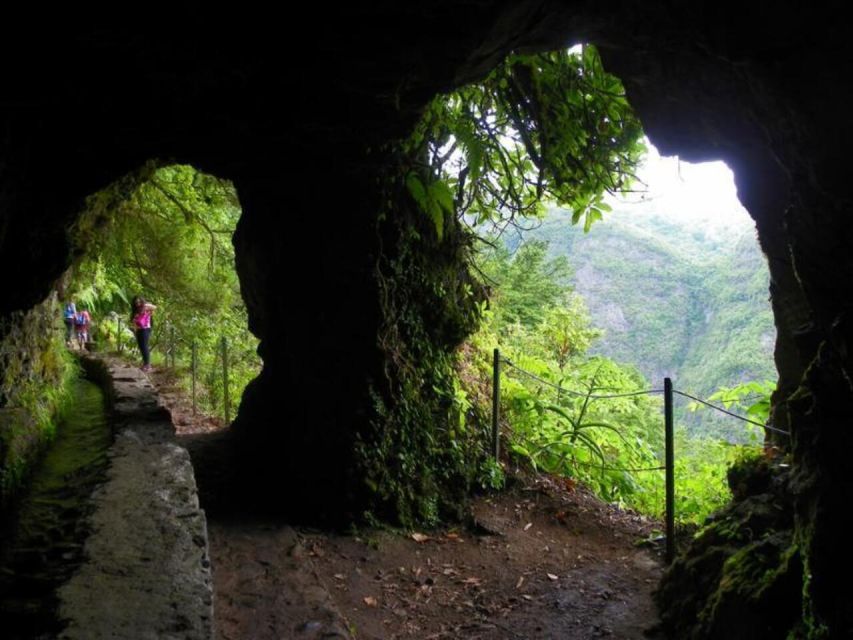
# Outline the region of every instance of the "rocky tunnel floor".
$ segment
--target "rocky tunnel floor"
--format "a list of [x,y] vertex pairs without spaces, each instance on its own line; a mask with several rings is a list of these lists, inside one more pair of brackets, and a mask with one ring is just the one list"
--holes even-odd
[[474,500],[472,527],[402,535],[385,532],[366,532],[357,536],[335,536],[323,533],[303,533],[303,543],[321,579],[358,639],[421,638],[430,640],[544,638],[641,638],[657,621],[651,594],[659,579],[662,565],[654,554],[635,545],[652,531],[648,520],[608,507],[580,488],[570,488],[550,478],[529,478],[523,485],[504,493]]
[[[613,638],[649,638],[659,619],[651,597],[663,569],[658,550],[638,543],[649,538],[660,524],[600,502],[584,489],[555,478],[531,476],[519,479],[512,490],[474,500],[470,527],[414,533],[366,529],[350,535],[295,528],[272,519],[207,516],[214,587],[216,636],[222,640],[290,638],[422,639]],[[221,429],[221,422],[192,414],[189,404],[172,386],[166,372],[153,376],[180,432],[191,437]]]

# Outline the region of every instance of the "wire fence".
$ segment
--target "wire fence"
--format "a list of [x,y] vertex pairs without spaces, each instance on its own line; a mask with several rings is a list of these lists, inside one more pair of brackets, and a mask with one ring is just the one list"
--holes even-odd
[[665,512],[666,540],[666,561],[671,562],[674,557],[674,476],[675,472],[673,408],[673,396],[678,395],[703,405],[742,422],[761,427],[769,431],[790,437],[790,433],[771,425],[753,420],[691,394],[673,388],[671,378],[665,378],[663,389],[651,388],[627,392],[605,393],[592,393],[592,389],[582,391],[568,388],[545,379],[519,366],[500,354],[499,350],[495,348],[493,363],[492,450],[496,462],[500,454],[500,435],[499,430],[501,365],[505,365],[521,375],[540,384],[556,390],[558,394],[581,398],[587,402],[632,397],[664,394],[664,422],[665,464],[660,466],[638,467],[619,467],[594,464],[576,460],[571,463],[599,470],[634,473],[660,471],[665,471],[666,500]]
[[[200,406],[205,405],[225,418],[226,424],[231,423],[234,393],[232,375],[233,358],[229,341],[224,335],[212,342],[193,338],[189,340],[182,337],[174,324],[162,318],[152,329],[149,345],[152,355],[159,353],[165,366],[176,372],[185,366],[188,370],[193,415],[197,414]],[[101,336],[120,355],[128,354],[138,348],[132,327],[121,315],[116,314],[114,319],[110,318],[101,323]]]
[[652,389],[629,392],[609,394],[592,394],[568,389],[544,379],[532,373],[521,368],[505,357],[501,357],[501,362],[508,365],[526,376],[539,382],[555,389],[559,392],[578,397],[593,399],[611,399],[644,395],[660,394],[665,391],[662,389]]
[[[673,395],[678,395],[708,407],[737,420],[789,437],[789,432],[745,417],[689,393],[673,388],[670,378],[665,378],[663,388],[652,388],[626,392],[600,393],[571,389],[545,379],[521,367],[499,353],[495,348],[493,365],[492,452],[497,461],[500,455],[500,391],[501,365],[505,365],[521,375],[568,396],[582,398],[588,402],[662,394],[664,398],[664,422],[665,464],[660,466],[638,467],[619,467],[595,464],[577,460],[572,463],[598,470],[633,473],[666,471],[666,555],[669,562],[674,557],[674,492]],[[177,371],[178,352],[189,347],[189,367],[191,379],[192,411],[196,414],[202,385],[208,387],[207,394],[221,396],[226,424],[231,422],[230,356],[228,339],[223,335],[215,346],[205,345],[209,366],[205,376],[201,376],[200,342],[194,339],[188,342],[179,336],[175,326],[166,320],[152,337],[151,348],[161,353],[167,366]],[[118,314],[115,319],[116,329],[113,342],[119,354],[134,348],[135,342],[130,328]],[[221,391],[213,392],[212,387],[218,387]]]
[[679,390],[674,390],[674,393],[681,396],[699,403],[729,416],[750,424],[758,426],[773,432],[788,436],[790,437],[791,433],[775,427],[766,423],[761,423],[739,415],[724,408],[699,398],[695,396]]

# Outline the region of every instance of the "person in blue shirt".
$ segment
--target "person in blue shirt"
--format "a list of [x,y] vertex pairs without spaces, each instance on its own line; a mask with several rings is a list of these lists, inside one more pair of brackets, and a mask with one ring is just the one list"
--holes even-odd
[[66,345],[70,347],[72,344],[75,326],[75,320],[77,313],[75,304],[73,301],[69,301],[64,308],[64,321],[66,328]]

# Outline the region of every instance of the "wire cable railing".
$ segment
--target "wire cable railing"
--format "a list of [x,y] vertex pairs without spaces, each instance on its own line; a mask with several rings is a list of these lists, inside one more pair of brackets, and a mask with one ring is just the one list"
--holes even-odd
[[585,391],[567,388],[526,370],[500,354],[499,350],[495,348],[493,364],[492,446],[495,460],[499,459],[500,448],[499,433],[501,364],[506,365],[519,374],[555,390],[560,394],[581,398],[587,401],[612,399],[651,395],[663,394],[664,398],[665,464],[661,466],[639,467],[635,468],[600,465],[573,459],[571,463],[604,471],[615,471],[632,473],[663,470],[667,473],[665,479],[666,491],[666,558],[669,563],[674,559],[674,441],[673,396],[677,395],[692,400],[742,422],[761,427],[769,431],[790,437],[789,432],[746,417],[691,394],[673,388],[671,378],[665,378],[663,389],[654,388],[614,393],[592,393],[592,388]]
[[[603,399],[611,399],[647,395],[663,394],[665,389],[647,389],[629,392],[606,394],[596,394],[569,389],[547,380],[520,367],[507,358],[501,356],[501,363],[505,364],[527,377],[552,388],[561,393],[592,400]],[[789,432],[765,423],[756,421],[738,414],[688,393],[674,388],[673,393],[699,403],[710,408],[736,419],[783,435],[790,436]]]
[[631,473],[666,470],[665,465],[639,468],[621,467],[614,467],[598,465],[576,460],[572,464],[593,468],[597,470],[608,471],[631,472]]
[[750,424],[755,425],[780,434],[791,436],[790,432],[750,419],[730,411],[724,408],[682,391],[673,389],[673,392],[676,394],[694,401],[734,418]]
[[519,372],[528,377],[553,388],[562,393],[578,397],[593,399],[611,399],[636,396],[645,395],[659,394],[663,393],[663,389],[651,389],[629,392],[609,394],[592,394],[568,389],[544,379],[516,365],[507,358],[501,357],[501,362],[508,365]]

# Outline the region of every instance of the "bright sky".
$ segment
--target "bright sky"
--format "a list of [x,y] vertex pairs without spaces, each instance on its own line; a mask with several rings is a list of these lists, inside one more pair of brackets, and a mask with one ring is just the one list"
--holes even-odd
[[[653,198],[659,209],[690,220],[698,224],[718,227],[731,226],[744,226],[754,224],[737,198],[732,171],[721,161],[693,164],[679,161],[677,157],[662,157],[648,139],[644,139],[649,152],[638,175],[649,186],[646,199]],[[583,45],[579,43],[569,48],[569,52],[580,55]],[[631,201],[639,198],[639,194],[630,194],[626,200]]]
[[[693,223],[718,227],[744,226],[753,222],[738,200],[732,171],[721,161],[693,164],[681,161],[676,157],[662,157],[651,143],[645,140],[649,151],[638,173],[639,177],[649,186],[646,194],[633,193],[626,196],[625,201],[651,200],[659,212],[688,219]],[[642,184],[634,187],[640,189]],[[614,204],[621,200],[616,199]]]

